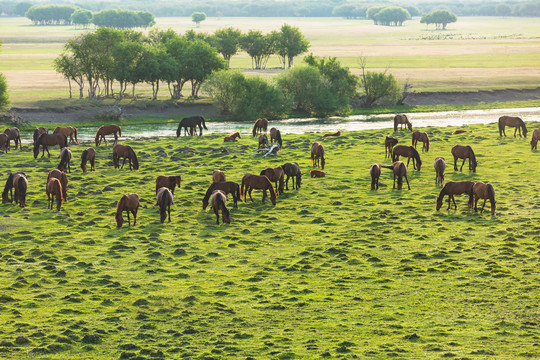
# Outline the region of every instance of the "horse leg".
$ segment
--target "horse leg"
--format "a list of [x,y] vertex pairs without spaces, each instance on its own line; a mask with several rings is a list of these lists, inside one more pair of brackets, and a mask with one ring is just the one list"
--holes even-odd
[[253,189],[251,186],[248,191],[247,189],[247,191],[252,202],[253,202],[252,196],[251,193]]
[[128,226],[130,226],[130,211],[128,210],[126,210],[128,221]]
[[216,216],[216,224],[219,225],[219,212],[217,208],[215,207],[213,207],[213,210]]
[[130,211],[132,212],[134,219],[134,227],[136,224],[136,219],[138,207],[133,210]]
[[394,175],[394,178],[393,189],[395,189],[396,177],[395,173]]
[[266,188],[265,190],[264,188],[263,193],[262,203],[265,204],[265,200],[267,195]]
[[457,158],[458,157],[454,156],[454,171],[455,171],[459,170],[457,168]]
[[474,209],[476,213],[478,211],[477,209],[477,205],[479,198],[475,193],[474,205]]
[[[520,127],[517,127],[515,128],[514,137],[516,137],[516,134],[519,128]],[[520,138],[521,136],[521,130],[520,132]]]
[[124,158],[121,168],[123,168],[123,167],[125,163],[127,158]]
[[170,223],[171,222],[170,211],[170,203],[168,206],[168,222]]
[[[409,164],[411,159],[409,156],[407,163],[407,167],[409,167]],[[413,160],[413,168],[416,169],[414,159]]]
[[[288,187],[289,176],[290,177],[288,174],[285,182],[286,186],[286,190],[289,190]],[[294,188],[294,177],[292,182],[293,186],[293,190]]]
[[466,160],[466,158],[464,158],[463,161],[462,166],[460,167],[460,171],[461,173],[464,164]]
[[452,195],[452,199],[454,204],[455,210],[457,210],[457,205],[455,201],[455,197],[456,196]]
[[410,190],[410,186],[408,181],[408,177],[406,175],[404,176],[408,186],[408,190]]
[[486,200],[485,198],[481,209],[481,212],[482,214],[487,200],[487,197]]

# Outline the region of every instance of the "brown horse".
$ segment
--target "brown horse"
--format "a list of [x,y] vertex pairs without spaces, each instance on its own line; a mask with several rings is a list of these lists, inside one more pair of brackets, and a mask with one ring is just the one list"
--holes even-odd
[[391,169],[393,172],[394,183],[393,186],[394,190],[396,187],[396,175],[397,177],[397,189],[400,190],[402,189],[403,181],[403,177],[404,177],[407,183],[409,191],[410,190],[410,186],[408,180],[407,173],[407,169],[406,165],[402,162],[401,161],[397,161],[390,165],[380,165],[381,167]]
[[281,135],[280,130],[279,130],[274,127],[273,126],[270,130],[270,139],[271,143],[275,142],[278,143],[280,148],[281,148],[283,144]]
[[262,148],[266,148],[270,146],[269,143],[268,138],[266,134],[261,134],[260,136],[259,134],[258,145],[258,149]]
[[259,133],[262,133],[264,131],[265,134],[267,131],[268,124],[268,120],[265,118],[261,118],[256,120],[253,128],[252,133],[253,137],[255,137],[259,131]]
[[278,167],[274,168],[269,167],[261,171],[260,175],[263,176],[263,175],[267,177],[270,181],[275,183],[275,188],[278,189],[278,194],[282,194],[284,191],[284,171],[282,167]]
[[537,148],[537,144],[540,139],[540,130],[534,130],[530,144],[531,144],[531,150],[536,150]]
[[372,164],[369,171],[371,178],[371,190],[374,190],[379,188],[379,179],[381,172],[381,168],[379,164]]
[[212,193],[216,190],[220,190],[227,195],[232,193],[234,207],[237,208],[237,203],[240,198],[241,200],[240,191],[240,187],[237,183],[230,181],[226,181],[224,182],[215,182],[211,184],[206,192],[205,196],[203,199],[203,211],[208,206],[210,197]]
[[[26,198],[28,183],[25,173],[21,172],[16,172],[18,173],[8,175],[8,181],[6,182],[6,186],[2,195],[2,203],[10,202],[14,199],[16,204],[19,204],[21,208],[25,207],[26,203]],[[11,199],[8,199],[8,191],[11,192]],[[14,198],[13,196],[13,188],[14,190]]]
[[428,135],[426,132],[421,132],[417,130],[412,133],[412,146],[416,147],[418,141],[419,141],[423,142],[422,151],[423,152],[428,152],[430,143]]
[[196,131],[196,126],[198,126],[200,131],[198,136],[202,136],[202,131],[203,127],[207,130],[209,129],[206,127],[204,118],[201,116],[194,116],[183,118],[180,122],[176,134],[178,138],[181,133],[182,127],[184,130],[184,134],[187,135],[188,128],[190,132],[190,136],[194,136]]
[[67,196],[68,180],[67,175],[63,172],[57,169],[54,169],[48,172],[47,183],[52,178],[57,178],[60,182],[62,186],[62,192],[63,198],[67,203]]
[[320,178],[325,177],[326,174],[325,171],[314,169],[310,171],[310,174],[311,178]]
[[116,144],[118,140],[118,137],[121,137],[121,127],[115,124],[111,124],[109,125],[104,125],[100,126],[96,133],[95,139],[95,143],[96,147],[99,146],[102,140],[106,143],[104,144],[107,145],[107,142],[105,136],[108,135],[114,135],[114,144]]
[[128,226],[131,226],[130,221],[130,211],[133,215],[134,219],[134,227],[136,224],[136,220],[138,209],[140,205],[140,200],[138,194],[134,193],[124,194],[118,202],[117,205],[117,210],[115,215],[115,219],[117,223],[117,228],[121,228],[124,222],[123,216],[122,215],[124,211],[126,211],[128,220]]
[[226,181],[226,177],[223,171],[219,170],[214,170],[212,176],[213,183],[214,182],[222,182]]
[[[9,128],[5,129],[4,133],[7,135],[8,135],[9,140],[10,140],[14,140],[15,144],[15,150],[17,150],[17,148],[21,148],[21,143],[20,132],[18,128],[14,127],[13,128]],[[9,146],[8,144],[8,147],[9,149]],[[8,140],[8,143],[9,144],[9,142]]]
[[90,172],[91,171],[95,171],[95,158],[96,154],[95,150],[91,147],[89,147],[82,152],[81,157],[81,168],[83,172],[84,173],[85,173],[87,168],[86,166],[87,162],[90,162],[91,166]]
[[56,199],[57,207],[57,211],[60,211],[63,199],[63,194],[62,196],[63,191],[62,186],[60,182],[57,178],[50,178],[47,183],[46,188],[46,192],[48,199],[48,209],[53,209],[53,202],[55,197]]
[[469,130],[458,129],[453,132],[452,133],[453,135],[465,133],[471,132],[473,131]]
[[474,209],[476,213],[478,211],[477,207],[478,199],[485,199],[480,212],[482,213],[486,202],[488,198],[490,200],[491,208],[491,215],[494,215],[495,213],[496,206],[494,189],[492,185],[481,182],[476,182],[473,187],[474,199]]
[[169,176],[159,175],[156,179],[156,194],[161,187],[166,187],[170,189],[172,194],[174,195],[174,190],[177,185],[180,189],[181,183],[181,176],[179,175],[173,176]]
[[341,132],[339,129],[337,132],[333,133],[329,133],[322,135],[322,138],[329,137],[336,137],[341,136]]
[[475,183],[472,181],[462,181],[458,182],[448,181],[444,186],[440,192],[436,204],[436,210],[439,211],[442,206],[443,200],[445,195],[449,196],[448,197],[448,206],[447,210],[449,210],[451,205],[452,200],[456,211],[457,207],[455,200],[455,195],[465,194],[469,195],[468,205],[470,209],[472,206],[472,201],[473,187]]
[[469,170],[476,172],[477,163],[475,155],[471,147],[469,146],[456,145],[452,147],[451,152],[454,158],[454,171],[457,171],[457,158],[463,159],[462,165],[459,171],[462,171],[463,166],[466,160],[469,159]]
[[26,174],[23,172],[18,172],[13,174],[9,173],[4,189],[2,193],[2,204],[9,202],[12,203],[13,199],[13,190],[17,185],[14,181],[15,176],[23,175],[26,179]]
[[527,134],[527,129],[525,124],[521,118],[517,117],[505,116],[501,116],[498,121],[499,129],[500,136],[506,136],[505,129],[506,126],[513,127],[515,128],[514,136],[515,138],[518,131],[521,138],[523,131],[523,137],[525,138]]
[[37,141],[40,135],[43,134],[48,133],[48,131],[47,129],[43,127],[38,127],[40,128],[36,128],[33,133],[33,143],[35,144]]
[[263,190],[263,194],[262,203],[265,203],[266,196],[266,191],[269,190],[271,203],[274,205],[276,204],[276,193],[274,188],[270,180],[265,176],[259,176],[251,174],[248,174],[242,177],[241,188],[240,192],[242,198],[246,199],[246,195],[249,194],[251,201],[253,202],[252,198],[251,193],[253,189],[258,189]]
[[37,141],[34,145],[33,151],[34,153],[34,158],[36,159],[39,153],[39,147],[42,146],[43,148],[42,157],[44,156],[44,152],[47,151],[49,157],[50,157],[50,153],[48,149],[49,146],[59,145],[60,149],[68,146],[68,141],[66,135],[60,134],[49,134],[45,133],[40,135]]
[[[286,163],[281,166],[282,170],[283,168],[284,173],[287,177],[285,181],[285,184],[286,190],[290,190],[288,188],[288,184],[289,178],[292,178],[292,188],[295,189],[299,189],[301,186],[301,176],[302,176],[298,163],[294,162],[295,163]],[[295,179],[296,181],[296,187],[295,184]]]
[[65,147],[61,149],[60,156],[61,160],[57,168],[61,171],[65,171],[67,166],[67,168],[69,173],[70,173],[70,162],[72,157],[72,153],[70,149],[67,147]]
[[127,159],[129,162],[130,170],[132,170],[132,161],[133,163],[133,169],[138,170],[139,168],[139,163],[136,155],[133,149],[128,145],[123,145],[116,143],[113,148],[113,163],[115,168],[120,168],[119,162],[120,158],[123,158],[122,169]]
[[398,142],[398,139],[395,138],[391,136],[386,136],[385,141],[385,159],[387,158],[391,159],[392,158],[392,154],[393,148]]
[[214,190],[210,197],[210,203],[216,215],[216,224],[219,225],[219,211],[223,212],[222,213],[222,222],[230,224],[230,213],[225,204],[226,202],[226,196],[224,192],[220,190]]
[[311,149],[311,160],[313,164],[313,167],[318,167],[319,165],[319,159],[321,164],[321,169],[324,170],[325,165],[324,148],[321,143],[317,142],[316,142],[312,144]]
[[434,166],[436,173],[436,184],[440,184],[442,186],[444,182],[444,173],[446,166],[446,162],[444,158],[442,157],[436,157],[434,164]]
[[421,170],[422,162],[419,154],[417,150],[412,146],[398,145],[393,148],[392,161],[397,162],[401,156],[408,158],[407,167],[412,157],[413,163],[413,168],[419,171]]
[[4,133],[1,133],[0,136],[0,149],[2,149],[4,153],[7,153],[9,149],[10,145],[10,143],[8,135]]
[[224,140],[224,142],[231,142],[238,141],[235,139],[240,139],[241,137],[239,132],[235,132],[230,135],[225,137]]
[[394,132],[397,132],[398,126],[399,125],[401,125],[401,130],[403,127],[403,125],[406,125],[409,130],[412,131],[412,125],[409,121],[407,116],[404,114],[399,114],[394,117]]
[[168,211],[168,222],[171,222],[170,213],[170,208],[173,203],[173,196],[170,190],[166,187],[161,187],[158,191],[156,197],[158,202],[154,205],[160,205],[160,220],[163,224],[167,216]]
[[57,127],[53,130],[53,134],[62,134],[68,136],[71,143],[79,144],[79,142],[77,138],[77,130],[75,127],[71,126],[66,126],[68,127]]

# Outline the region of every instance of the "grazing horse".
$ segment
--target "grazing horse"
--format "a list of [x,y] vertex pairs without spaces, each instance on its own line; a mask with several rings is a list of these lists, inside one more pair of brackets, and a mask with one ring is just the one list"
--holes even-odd
[[170,208],[173,203],[173,196],[170,190],[166,187],[161,187],[158,191],[156,197],[158,202],[154,205],[160,205],[160,220],[163,224],[167,216],[168,212],[168,222],[171,222],[170,213]]
[[222,182],[226,181],[226,177],[223,171],[219,170],[214,170],[212,174],[212,178],[213,182]]
[[4,153],[8,153],[7,152],[9,149],[10,143],[8,135],[4,133],[1,133],[0,136],[0,149],[2,149]]
[[260,118],[255,121],[254,126],[252,132],[253,137],[257,136],[257,132],[261,133],[264,131],[265,134],[267,131],[268,124],[268,120],[265,118]]
[[197,125],[198,126],[200,131],[199,136],[201,136],[203,127],[207,130],[209,129],[206,127],[204,118],[201,116],[194,116],[190,117],[187,117],[182,119],[180,122],[176,133],[178,138],[180,136],[181,130],[183,127],[184,129],[184,135],[187,135],[189,128],[190,135],[193,136],[194,134],[194,127],[195,129]]
[[[7,135],[8,135],[9,140],[13,140],[14,140],[15,144],[15,150],[17,150],[17,148],[21,148],[22,145],[21,144],[20,132],[18,128],[14,127],[13,128],[9,128],[5,129],[4,133]],[[8,149],[9,147],[9,141],[8,142]]]
[[61,160],[58,166],[58,170],[63,171],[65,171],[66,167],[67,167],[69,174],[70,172],[70,162],[72,157],[72,153],[70,149],[67,147],[65,147],[61,149],[60,156]]
[[469,132],[473,132],[470,130],[456,129],[458,130],[456,130],[453,132],[452,133],[453,135],[465,133]]
[[273,127],[270,130],[270,139],[272,144],[274,141],[279,144],[279,147],[282,148],[283,146],[282,138],[281,135],[280,130],[277,129]]
[[[285,184],[286,190],[290,190],[288,188],[288,184],[289,178],[292,178],[292,188],[295,189],[299,189],[301,186],[301,172],[298,163],[294,162],[295,163],[286,163],[281,166],[281,167],[284,171],[284,173],[287,177],[285,181]],[[296,187],[295,184],[295,179],[296,181]]]
[[341,132],[339,129],[337,132],[333,133],[329,133],[322,135],[322,138],[329,137],[336,137],[341,136]]
[[446,166],[446,162],[444,158],[442,157],[436,157],[435,161],[434,162],[434,166],[436,173],[436,184],[441,184],[439,185],[443,186],[444,180],[444,173]]
[[23,173],[18,173],[14,175],[13,179],[13,183],[15,190],[15,204],[19,203],[20,208],[24,208],[26,205],[26,197],[28,185],[28,182],[25,174]]
[[403,127],[403,125],[406,125],[409,130],[412,131],[412,125],[409,121],[407,116],[404,114],[399,114],[394,117],[394,132],[397,132],[398,126],[399,125],[401,125],[401,130]]
[[395,138],[391,136],[386,136],[385,141],[385,159],[387,158],[391,159],[392,158],[392,154],[393,148],[398,142],[398,139]]
[[325,171],[314,169],[310,171],[310,174],[311,178],[320,178],[325,177]]
[[16,185],[14,182],[14,177],[19,175],[23,175],[26,179],[26,174],[23,172],[18,172],[13,174],[9,173],[4,189],[2,193],[2,204],[9,202],[11,203],[13,200],[13,189]]
[[95,171],[95,158],[96,154],[95,150],[91,147],[89,147],[82,152],[81,157],[81,168],[83,172],[84,173],[85,173],[87,168],[86,167],[87,162],[90,162],[91,166],[90,172],[91,171]]
[[266,134],[260,134],[258,140],[258,149],[263,148],[267,148],[270,146],[269,143],[268,138]]
[[50,178],[47,183],[46,188],[46,192],[48,199],[48,209],[53,209],[53,204],[54,198],[56,198],[57,206],[57,211],[60,211],[63,199],[63,191],[62,186],[60,182],[57,178]]
[[476,182],[473,187],[474,201],[474,209],[476,213],[478,211],[477,207],[478,199],[485,199],[480,212],[482,213],[486,202],[488,198],[490,200],[491,208],[491,215],[495,214],[496,205],[495,198],[495,194],[493,186],[491,184],[487,184],[483,182]]
[[50,153],[48,149],[49,146],[59,145],[60,149],[68,146],[68,140],[66,135],[60,134],[49,134],[45,133],[40,135],[37,141],[34,145],[33,151],[34,153],[34,158],[36,159],[39,153],[39,147],[42,146],[43,148],[42,157],[44,156],[44,152],[47,151],[49,157],[50,157]]
[[225,137],[224,140],[224,142],[231,142],[238,141],[235,139],[240,139],[241,137],[239,132],[235,132],[230,135]]
[[379,179],[381,172],[381,168],[379,164],[372,164],[369,171],[371,178],[371,190],[374,190],[379,188]]
[[527,134],[527,129],[525,124],[521,118],[517,117],[505,116],[501,116],[498,121],[499,129],[500,136],[506,136],[505,129],[506,126],[513,127],[515,128],[514,136],[515,138],[518,131],[521,138],[523,131],[523,137],[525,138]]
[[159,175],[156,179],[156,194],[161,187],[166,187],[170,189],[172,194],[174,195],[174,190],[177,185],[180,189],[181,183],[181,176],[179,175],[173,176],[169,176]]
[[107,142],[105,136],[108,135],[114,135],[114,144],[116,144],[118,140],[118,137],[121,137],[121,127],[115,124],[111,124],[109,125],[104,125],[100,126],[96,133],[95,139],[95,143],[96,147],[99,146],[102,140],[106,143],[104,144],[107,145]]
[[266,190],[269,190],[271,203],[274,205],[276,204],[276,193],[274,188],[270,180],[265,176],[259,176],[251,174],[248,174],[242,177],[241,188],[240,192],[242,198],[246,199],[246,195],[249,194],[251,201],[253,202],[252,198],[251,193],[253,189],[258,189],[263,190],[263,194],[262,203],[265,204],[266,194]]
[[472,201],[473,187],[476,182],[470,181],[459,181],[461,182],[448,181],[444,186],[440,192],[436,204],[436,210],[438,211],[442,206],[443,200],[445,195],[448,195],[448,206],[447,210],[449,210],[451,205],[452,200],[454,204],[455,210],[457,210],[457,206],[455,200],[454,195],[466,194],[469,195],[469,200],[468,204],[469,208],[472,207]]
[[48,133],[48,131],[47,129],[43,127],[38,127],[40,128],[36,128],[33,133],[33,144],[35,144],[36,143],[38,139],[41,134]]
[[77,138],[77,130],[75,127],[71,126],[66,126],[68,127],[57,127],[53,130],[53,134],[62,134],[68,136],[69,136],[69,141],[72,143],[79,144],[79,142]]
[[223,212],[222,213],[222,222],[230,224],[230,213],[225,204],[226,202],[226,196],[224,192],[220,190],[214,190],[210,197],[210,203],[216,215],[216,224],[219,225],[219,211]]
[[422,151],[423,152],[428,152],[430,143],[428,135],[426,132],[421,132],[417,130],[412,133],[412,146],[416,147],[418,141],[419,141],[423,142]]
[[210,197],[212,193],[216,190],[220,190],[227,195],[232,193],[234,207],[237,208],[237,200],[241,199],[240,194],[240,187],[237,183],[230,181],[226,181],[222,182],[215,182],[210,185],[203,199],[203,211],[208,206]]
[[57,169],[54,169],[48,172],[47,182],[52,178],[57,178],[60,182],[62,186],[62,192],[63,198],[67,203],[67,190],[68,180],[67,175],[63,172]]
[[325,162],[324,152],[324,148],[321,143],[317,142],[316,142],[312,144],[311,149],[311,160],[313,164],[313,167],[318,167],[319,165],[319,159],[321,164],[321,169],[324,170]]
[[393,148],[392,161],[397,162],[401,156],[408,158],[407,167],[412,157],[413,163],[413,168],[419,171],[421,170],[422,162],[419,154],[417,150],[412,146],[398,145]]
[[263,175],[267,177],[270,181],[275,183],[275,189],[278,189],[278,194],[282,194],[284,191],[284,171],[282,167],[277,167],[273,168],[269,167],[261,171],[260,175],[263,176]]
[[136,220],[138,209],[140,205],[140,200],[138,194],[134,193],[124,194],[118,202],[117,205],[117,210],[115,215],[115,219],[117,223],[117,228],[121,228],[124,222],[123,216],[122,215],[124,211],[126,211],[128,220],[128,226],[131,226],[130,221],[130,211],[133,215],[134,219],[134,227],[136,224]]
[[396,187],[396,175],[397,177],[397,189],[400,190],[402,189],[403,181],[403,177],[404,177],[407,183],[409,191],[410,190],[410,186],[408,181],[407,172],[407,167],[403,162],[399,161],[395,161],[392,165],[380,165],[381,167],[391,169],[393,172],[394,183],[393,186],[394,190]]
[[133,163],[133,169],[138,170],[139,168],[139,163],[136,155],[133,149],[128,145],[124,145],[116,143],[113,148],[113,162],[115,169],[120,167],[119,163],[119,159],[123,157],[122,169],[124,165],[127,158],[129,161],[130,170],[132,170],[132,161]]
[[475,155],[471,147],[469,146],[456,145],[452,147],[451,152],[454,158],[454,171],[457,171],[457,158],[463,159],[462,165],[459,171],[461,172],[466,159],[469,159],[469,170],[476,172],[477,163]]
[[540,139],[540,130],[534,130],[530,144],[531,144],[531,150],[536,150],[537,148],[537,144]]

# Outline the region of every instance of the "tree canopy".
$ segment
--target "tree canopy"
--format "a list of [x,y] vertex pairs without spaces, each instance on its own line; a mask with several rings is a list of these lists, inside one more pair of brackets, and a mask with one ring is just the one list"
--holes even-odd
[[377,7],[372,7],[367,10],[367,14],[368,18],[372,19],[376,25],[395,26],[402,26],[403,22],[411,18],[411,16],[407,10],[401,7],[395,6],[375,6]]
[[457,16],[448,10],[444,9],[439,9],[441,10],[436,10],[430,13],[422,15],[420,23],[425,23],[426,25],[435,24],[437,29],[446,29],[447,24],[452,23],[457,21]]
[[191,15],[192,21],[196,23],[197,26],[199,26],[201,22],[205,20],[207,16],[206,15],[204,12],[193,12]]

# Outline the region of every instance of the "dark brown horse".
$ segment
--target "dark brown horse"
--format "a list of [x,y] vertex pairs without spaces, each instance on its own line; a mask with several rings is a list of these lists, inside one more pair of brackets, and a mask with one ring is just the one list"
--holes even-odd
[[[286,163],[281,166],[284,171],[284,174],[287,176],[285,180],[285,184],[286,190],[290,190],[288,188],[288,184],[289,178],[292,178],[292,188],[295,189],[299,189],[301,186],[301,176],[302,176],[298,163],[294,162],[295,163]],[[295,185],[295,181],[296,179],[296,183]]]
[[209,129],[206,127],[204,118],[201,116],[193,116],[191,117],[187,117],[182,119],[180,122],[176,133],[178,138],[180,136],[182,128],[184,128],[184,135],[187,135],[189,130],[190,135],[192,136],[194,135],[194,131],[196,128],[196,126],[198,126],[200,131],[199,136],[201,136],[203,127],[207,130]]
[[260,175],[262,176],[266,176],[270,181],[275,183],[275,189],[278,189],[278,194],[282,194],[284,191],[284,171],[282,167],[278,167],[274,168],[269,167],[261,171]]
[[62,186],[63,197],[64,201],[68,202],[67,201],[67,197],[68,181],[67,175],[63,172],[57,169],[54,169],[48,172],[47,183],[52,178],[57,178],[60,182]]
[[310,177],[313,178],[320,178],[325,177],[326,174],[325,171],[314,169],[310,171]]
[[126,211],[128,220],[128,226],[130,226],[130,211],[133,215],[134,219],[134,226],[136,225],[136,221],[138,209],[140,205],[140,200],[138,194],[134,193],[124,194],[118,202],[117,205],[117,210],[115,215],[115,219],[117,223],[117,228],[121,228],[124,222],[123,216],[122,215],[124,211]]
[[58,170],[62,171],[66,171],[66,167],[68,171],[70,174],[70,164],[72,156],[72,152],[71,151],[68,147],[65,147],[61,149],[60,156],[61,160],[58,166]]
[[15,150],[21,147],[21,143],[20,132],[18,128],[14,127],[13,128],[9,128],[5,129],[4,133],[7,135],[8,135],[9,140],[14,140],[15,146]]
[[129,162],[130,170],[132,170],[132,166],[133,164],[133,169],[138,170],[139,168],[139,163],[136,155],[133,149],[128,145],[123,145],[116,143],[113,148],[113,163],[115,168],[120,168],[119,162],[120,158],[123,158],[122,169],[127,159]]
[[172,194],[174,195],[174,190],[177,185],[180,189],[181,183],[181,176],[179,175],[173,176],[169,176],[159,175],[156,179],[156,194],[161,187],[166,187],[170,189]]
[[454,171],[457,171],[457,158],[464,159],[459,171],[461,172],[466,159],[469,159],[469,170],[476,172],[477,163],[476,158],[474,152],[470,146],[456,145],[452,147],[451,152],[454,158]]
[[273,126],[270,130],[270,141],[271,143],[275,142],[278,143],[280,148],[283,147],[283,143],[280,131],[274,127]]
[[258,189],[263,190],[263,196],[262,201],[264,205],[266,197],[267,196],[266,191],[269,190],[271,203],[274,205],[276,204],[276,193],[274,188],[270,180],[265,176],[259,176],[251,174],[246,174],[248,175],[243,176],[241,184],[241,197],[246,199],[246,195],[250,194],[249,195],[252,202],[254,202],[252,198],[251,193],[253,189]]
[[408,158],[407,167],[412,157],[413,163],[413,168],[420,171],[422,163],[420,156],[417,150],[412,146],[398,145],[393,148],[392,160],[395,162],[399,160],[400,156],[406,157]]
[[53,209],[53,204],[55,197],[56,199],[57,207],[57,211],[60,211],[63,199],[63,191],[62,186],[60,182],[57,178],[50,178],[47,183],[46,188],[46,192],[48,199],[48,209]]
[[15,191],[15,204],[19,203],[20,208],[24,208],[26,205],[26,197],[28,185],[28,182],[25,174],[23,173],[18,173],[14,175],[13,179],[13,183]]
[[91,147],[89,147],[82,152],[81,157],[81,168],[83,172],[84,173],[85,173],[87,168],[86,166],[87,162],[90,162],[91,167],[90,171],[95,171],[95,158],[96,154],[95,150]]
[[442,157],[437,157],[434,162],[434,166],[436,173],[436,184],[440,184],[442,186],[444,182],[444,173],[446,166],[446,162],[444,158]]
[[534,130],[534,132],[533,132],[530,144],[531,144],[531,150],[536,150],[537,148],[537,144],[540,139],[540,130]]
[[506,136],[505,129],[506,126],[513,127],[515,128],[514,137],[516,137],[516,134],[519,130],[519,135],[522,136],[522,131],[524,139],[527,135],[527,129],[525,124],[521,118],[517,117],[505,116],[501,116],[498,121],[499,129],[500,136]]
[[103,125],[97,130],[95,138],[95,143],[96,147],[99,146],[102,140],[106,143],[104,144],[107,145],[107,142],[105,136],[108,135],[114,135],[114,144],[116,144],[118,140],[118,137],[121,137],[121,127],[115,124],[112,124],[108,125]]
[[374,190],[379,188],[379,179],[381,172],[381,168],[379,164],[372,164],[370,168],[371,184],[371,190]]
[[225,137],[224,140],[224,142],[231,142],[238,141],[235,139],[240,139],[241,137],[239,132],[235,132],[230,135]]
[[439,211],[442,206],[444,196],[448,195],[448,206],[447,210],[449,210],[451,205],[452,200],[456,211],[457,207],[455,200],[455,195],[466,194],[469,196],[468,206],[472,208],[472,201],[473,187],[475,183],[471,181],[462,181],[458,182],[448,181],[444,186],[440,192],[436,204],[436,210]]
[[230,213],[226,206],[226,196],[224,192],[220,190],[214,190],[210,197],[210,203],[216,215],[216,224],[219,225],[219,211],[223,212],[222,213],[222,222],[230,224]]
[[75,127],[71,126],[67,126],[65,127],[57,127],[53,130],[53,134],[61,134],[66,135],[71,143],[79,144],[79,142],[77,138],[77,130]]
[[1,133],[0,136],[0,149],[3,150],[4,153],[7,153],[9,149],[10,145],[10,143],[8,135],[4,133]]
[[49,134],[45,133],[40,135],[37,141],[34,145],[33,151],[34,153],[34,158],[36,159],[39,153],[39,147],[42,146],[43,148],[42,157],[44,156],[44,152],[47,151],[49,157],[50,157],[50,153],[48,149],[49,146],[59,145],[60,149],[68,146],[68,140],[66,135],[60,134]]
[[428,152],[430,143],[428,135],[426,132],[421,132],[417,130],[412,132],[412,146],[416,147],[418,141],[419,141],[423,142],[422,151]]
[[227,195],[232,193],[234,207],[237,208],[237,203],[240,198],[241,201],[240,191],[240,187],[237,183],[230,181],[226,181],[224,182],[215,182],[211,184],[206,192],[205,196],[203,199],[203,211],[208,206],[210,197],[212,193],[216,190],[221,190]]
[[170,213],[170,208],[173,203],[173,196],[170,190],[166,187],[159,188],[156,197],[158,202],[154,205],[160,205],[160,220],[163,224],[167,216],[168,212],[168,222],[171,222]]
[[215,182],[222,182],[226,181],[226,177],[223,171],[219,170],[214,170],[212,174],[212,181]]
[[477,205],[479,199],[485,199],[480,212],[482,213],[488,198],[490,200],[491,208],[491,215],[495,214],[496,205],[495,198],[495,194],[494,189],[492,185],[481,182],[476,182],[473,187],[474,199],[474,208],[475,212],[478,212]]
[[313,167],[318,167],[319,165],[319,159],[321,164],[321,169],[324,170],[325,165],[324,148],[321,143],[317,142],[316,142],[312,144],[311,149],[311,160],[313,164]]
[[407,116],[404,114],[399,114],[394,117],[394,132],[397,132],[398,126],[399,125],[401,125],[401,130],[405,124],[409,130],[412,131],[412,125],[409,121]]
[[255,137],[259,131],[259,133],[262,133],[264,131],[265,134],[267,131],[268,124],[268,120],[265,118],[260,118],[255,121],[254,126],[252,131],[252,135]]
[[14,181],[15,176],[23,175],[26,179],[26,174],[23,172],[17,172],[13,174],[9,172],[4,189],[2,193],[2,204],[9,202],[12,203],[14,198],[13,197],[13,190],[17,185]]
[[386,136],[385,141],[385,159],[387,158],[391,159],[392,158],[392,154],[393,148],[398,142],[398,139],[395,138],[391,136]]
[[404,177],[407,183],[409,191],[410,190],[410,186],[408,181],[407,172],[407,167],[404,163],[400,161],[396,161],[391,165],[380,165],[381,167],[391,169],[393,172],[393,176],[394,182],[393,187],[395,190],[396,186],[396,176],[397,178],[397,189],[400,190],[402,189],[403,181]]
[[333,133],[329,133],[322,135],[323,138],[328,137],[336,137],[341,136],[341,132],[339,129],[337,132]]
[[258,149],[262,148],[266,148],[270,146],[269,143],[268,138],[266,134],[260,134],[258,140]]
[[38,127],[40,128],[36,128],[33,133],[33,143],[34,145],[37,141],[40,135],[43,134],[48,133],[48,131],[47,129],[43,127]]

